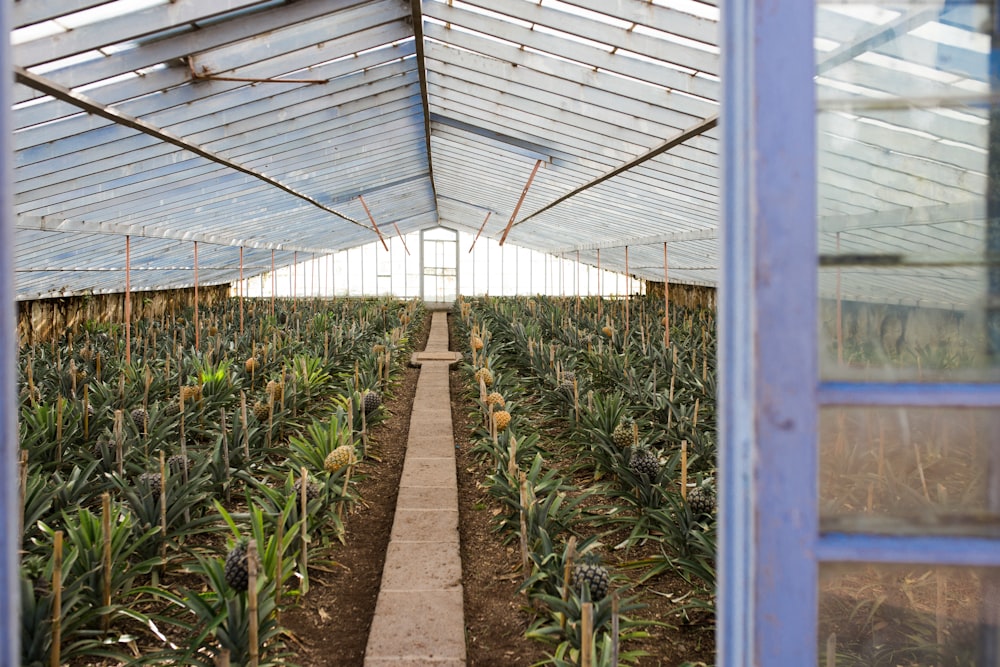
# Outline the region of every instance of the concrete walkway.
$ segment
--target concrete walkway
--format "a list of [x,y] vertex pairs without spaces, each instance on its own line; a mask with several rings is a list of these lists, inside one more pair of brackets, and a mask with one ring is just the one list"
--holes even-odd
[[414,354],[413,362],[421,366],[411,417],[408,442],[393,525],[378,599],[366,650],[365,667],[415,667],[421,665],[440,667],[459,667],[466,663],[461,562],[459,548],[457,486],[451,412],[448,368],[460,355],[448,352],[447,312],[433,312],[430,334],[425,352]]

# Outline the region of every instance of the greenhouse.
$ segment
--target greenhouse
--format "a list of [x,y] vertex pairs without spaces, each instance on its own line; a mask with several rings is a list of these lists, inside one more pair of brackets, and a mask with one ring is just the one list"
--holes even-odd
[[999,5],[978,0],[8,0],[1,15],[11,46],[0,54],[14,81],[4,89],[2,195],[8,214],[0,245],[3,338],[15,353],[1,368],[5,438],[0,584],[2,665],[596,666],[1000,666],[1000,653],[1000,130]]

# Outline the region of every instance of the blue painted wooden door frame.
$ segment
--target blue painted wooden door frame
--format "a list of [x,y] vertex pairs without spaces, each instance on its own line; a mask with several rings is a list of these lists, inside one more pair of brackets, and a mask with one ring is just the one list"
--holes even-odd
[[721,0],[723,99],[721,118],[723,149],[722,275],[719,298],[720,478],[718,665],[783,667],[817,665],[817,573],[822,562],[920,563],[988,567],[1000,566],[1000,542],[991,539],[924,536],[911,537],[820,533],[817,512],[817,414],[822,405],[942,406],[1000,408],[1000,384],[820,382],[818,377],[815,100],[813,31],[815,6],[813,0]]

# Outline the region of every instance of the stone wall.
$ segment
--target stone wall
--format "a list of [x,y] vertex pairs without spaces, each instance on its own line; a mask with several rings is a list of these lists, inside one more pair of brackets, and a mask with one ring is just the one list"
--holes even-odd
[[[669,290],[669,301],[673,305],[695,309],[706,308],[717,309],[716,288],[703,286],[670,283]],[[663,300],[663,282],[646,281],[646,295]]]
[[[54,336],[58,337],[69,331],[78,332],[85,322],[124,322],[125,293],[97,295],[34,300],[17,302],[18,312],[18,334],[21,345],[48,341]],[[132,320],[159,319],[166,315],[175,314],[194,305],[194,289],[184,289],[141,292],[133,292],[131,296]],[[226,285],[199,287],[199,302],[205,306],[210,306],[228,298],[231,289]]]

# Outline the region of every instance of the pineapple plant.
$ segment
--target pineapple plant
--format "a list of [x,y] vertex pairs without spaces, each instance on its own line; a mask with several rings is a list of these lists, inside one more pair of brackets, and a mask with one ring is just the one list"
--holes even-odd
[[[320,484],[313,482],[308,482],[306,486],[306,493],[307,503],[321,497],[323,488]],[[293,485],[295,497],[299,498],[301,493],[302,483],[302,478],[297,478]]]
[[486,400],[487,406],[492,405],[495,407],[503,408],[506,405],[505,400],[502,395],[498,392],[492,392],[486,396]]
[[492,372],[489,368],[483,367],[476,370],[474,374],[474,379],[477,384],[481,381],[488,387],[493,385],[494,377]]
[[190,469],[192,463],[190,459],[180,454],[170,456],[167,460],[166,464],[172,474],[182,474],[185,469]]
[[257,401],[253,407],[253,413],[255,417],[259,422],[264,423],[268,421],[270,414],[270,408],[268,403],[261,401]]
[[180,390],[180,395],[182,400],[186,404],[192,401],[197,401],[201,400],[203,390],[201,385],[183,385]]
[[249,357],[244,361],[244,366],[246,373],[251,374],[257,372],[259,369],[259,363],[256,357]]
[[611,338],[614,334],[614,329],[609,325],[605,325],[601,330],[606,337]]
[[385,353],[386,349],[385,345],[381,344],[376,344],[372,346],[372,352],[375,354],[381,354]]
[[704,483],[690,490],[687,495],[687,502],[692,512],[695,517],[712,516],[716,510],[716,494],[714,489],[710,483]]
[[225,579],[228,585],[234,590],[238,592],[245,592],[248,588],[249,577],[247,555],[248,538],[241,538],[229,552],[226,557],[224,571]]
[[342,445],[331,451],[324,461],[324,467],[329,473],[334,473],[356,462],[355,454],[353,445]]
[[266,393],[271,397],[276,404],[282,400],[284,384],[274,380],[270,380],[266,386]]
[[587,556],[584,561],[575,565],[572,574],[572,585],[578,592],[581,598],[586,598],[585,590],[589,591],[590,601],[600,601],[607,595],[610,582],[610,576],[607,568],[601,565],[595,557]]
[[473,336],[471,340],[471,344],[472,348],[477,351],[482,350],[484,346],[483,340],[478,336]]
[[366,391],[363,397],[363,409],[366,416],[372,413],[380,407],[382,402],[381,396],[376,390]]
[[160,473],[147,472],[139,475],[138,480],[139,486],[142,488],[148,488],[152,495],[157,496],[161,493],[161,491],[163,480]]
[[658,474],[660,467],[660,463],[656,454],[650,448],[644,448],[634,447],[629,458],[628,467],[631,472],[637,476],[648,475],[650,479],[654,479]]
[[574,371],[563,371],[560,380],[560,388],[567,390],[567,391],[572,392],[575,384],[576,384],[576,376]]
[[612,439],[616,446],[622,449],[627,448],[632,445],[634,440],[633,429],[633,419],[625,418],[615,427],[612,433]]
[[144,433],[148,431],[149,423],[149,414],[145,409],[137,408],[130,412],[130,415],[140,433]]
[[509,425],[511,420],[511,416],[509,412],[505,410],[501,410],[493,413],[494,422],[497,432],[503,432]]

